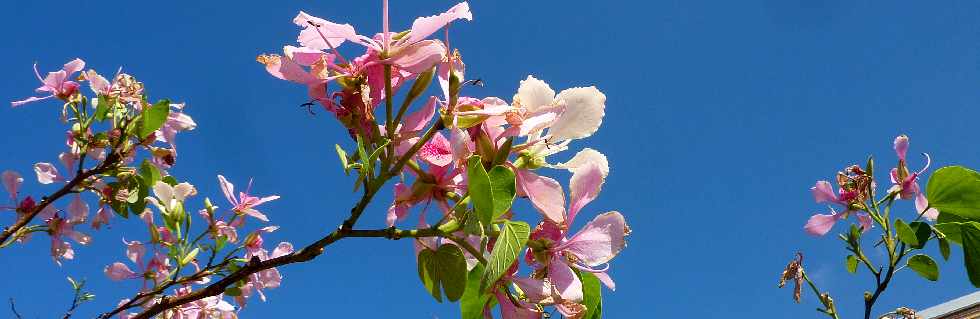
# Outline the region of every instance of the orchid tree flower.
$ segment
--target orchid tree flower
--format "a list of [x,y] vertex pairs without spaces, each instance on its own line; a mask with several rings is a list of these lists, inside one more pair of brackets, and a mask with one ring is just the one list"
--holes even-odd
[[[623,217],[619,212],[613,211],[601,214],[588,223],[579,231],[569,237],[567,227],[572,224],[582,208],[597,197],[604,182],[604,177],[598,163],[589,163],[576,170],[570,184],[570,204],[565,224],[558,224],[548,219],[541,223],[532,234],[532,239],[540,243],[542,248],[534,249],[529,257],[533,266],[539,269],[547,268],[547,278],[549,295],[559,311],[572,318],[582,310],[580,303],[583,298],[582,284],[572,268],[592,273],[604,284],[611,289],[615,289],[615,282],[605,273],[609,268],[609,262],[626,246],[625,239],[630,230]],[[561,204],[556,202],[551,205]]]
[[38,216],[44,219],[47,225],[49,234],[51,241],[51,254],[55,262],[60,265],[60,259],[70,260],[74,258],[74,251],[70,243],[63,239],[67,237],[80,244],[87,245],[91,242],[91,237],[74,229],[75,225],[85,223],[89,209],[88,205],[81,198],[77,193],[67,208],[68,214],[67,219],[60,216],[57,211],[50,205],[40,212]]
[[909,138],[905,135],[899,135],[894,141],[894,149],[899,160],[897,167],[893,168],[890,172],[891,181],[893,184],[889,192],[897,192],[896,198],[901,199],[910,200],[914,199],[918,200],[916,195],[921,193],[920,187],[917,181],[919,177],[927,170],[930,165],[931,161],[930,157],[927,153],[923,153],[926,159],[925,167],[917,172],[910,172],[907,166],[906,156],[909,148]]
[[43,85],[34,90],[38,93],[48,93],[49,95],[41,97],[30,97],[26,99],[12,102],[12,107],[17,107],[28,103],[56,97],[63,100],[67,100],[70,96],[78,92],[79,83],[69,80],[72,75],[82,70],[85,65],[84,61],[76,58],[64,65],[63,69],[49,73],[43,79],[37,69],[37,63],[34,64],[35,75]]
[[14,206],[0,206],[0,210],[16,210],[19,205],[18,200],[19,190],[24,180],[20,174],[14,171],[7,170],[0,174],[0,181],[9,195],[10,203]]
[[262,221],[269,222],[267,216],[254,208],[267,202],[281,198],[277,195],[273,195],[264,197],[256,197],[248,194],[251,188],[252,180],[250,180],[248,186],[244,192],[240,192],[237,198],[234,195],[234,185],[228,181],[224,176],[218,175],[219,184],[226,198],[232,206],[231,210],[239,214],[243,214],[251,216]]
[[196,194],[197,192],[193,185],[185,182],[173,186],[163,181],[159,181],[153,186],[153,190],[155,197],[147,197],[146,200],[159,208],[161,212],[168,213],[174,212],[177,208],[181,208],[185,199]]
[[[207,297],[184,304],[172,309],[168,310],[170,316],[163,317],[182,319],[212,318],[231,319],[237,318],[237,314],[233,305],[223,300],[224,294]],[[185,286],[180,288],[176,289],[175,297],[179,297],[192,293],[192,286]]]
[[472,20],[472,15],[466,2],[459,3],[440,15],[418,18],[414,21],[411,29],[405,34],[392,35],[388,27],[387,11],[388,11],[387,1],[383,1],[383,8],[384,14],[383,21],[383,30],[381,36],[372,38],[357,34],[353,27],[348,24],[339,24],[313,16],[301,11],[294,20],[295,24],[304,28],[297,40],[303,47],[319,50],[334,50],[342,44],[347,41],[362,45],[373,51],[383,53],[378,62],[385,64],[390,64],[414,74],[418,74],[427,70],[444,59],[446,55],[446,47],[438,40],[425,40],[434,33],[451,22],[459,19]]
[[[245,304],[245,300],[249,297],[254,289],[262,301],[267,301],[263,289],[271,289],[278,288],[281,283],[282,277],[277,268],[270,268],[256,273],[249,276],[246,283],[240,287],[241,295],[236,297],[236,301],[243,307]],[[276,258],[293,253],[294,249],[293,244],[286,242],[280,242],[271,253],[262,248],[248,248],[244,257],[247,259],[257,258],[262,261]]]
[[858,195],[864,190],[854,189],[847,189],[843,183],[840,187],[839,194],[835,193],[830,183],[826,181],[819,181],[810,189],[817,203],[829,203],[838,205],[843,208],[843,212],[837,212],[832,206],[830,214],[814,214],[807,222],[804,227],[804,230],[811,235],[822,236],[829,232],[836,222],[851,215],[856,215],[859,222],[864,232],[866,232],[872,228],[872,220],[868,213],[854,208],[853,206],[857,204],[861,204],[863,195]]
[[[116,262],[105,267],[104,272],[112,281],[119,281],[129,279],[134,279],[141,278],[144,276],[133,271],[125,264],[121,262]],[[144,267],[143,258],[146,252],[145,246],[140,241],[127,241],[123,238],[123,243],[127,246],[126,251],[126,255],[129,260],[144,271],[140,271],[145,274],[146,268]]]

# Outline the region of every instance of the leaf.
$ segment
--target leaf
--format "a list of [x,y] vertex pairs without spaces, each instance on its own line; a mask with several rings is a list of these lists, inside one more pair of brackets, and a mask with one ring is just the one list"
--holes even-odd
[[438,277],[441,288],[442,287],[447,299],[454,302],[459,300],[462,296],[466,288],[467,278],[466,260],[463,253],[458,246],[450,244],[444,244],[437,250],[435,255],[439,273]]
[[918,241],[914,231],[913,231],[909,225],[904,222],[901,218],[897,218],[895,222],[895,229],[897,234],[900,241],[910,246],[918,245]]
[[940,211],[940,215],[950,214],[967,219],[980,221],[980,173],[962,166],[952,166],[942,168],[934,172],[927,183],[927,196],[931,207],[935,207]]
[[588,272],[576,271],[579,276],[582,282],[583,286],[582,288],[584,296],[582,304],[586,306],[587,312],[582,318],[585,319],[599,319],[602,317],[601,310],[602,299],[600,282],[594,274]]
[[425,288],[438,302],[442,302],[438,279],[438,271],[435,262],[435,251],[428,249],[423,249],[417,254],[418,268],[418,274]]
[[964,254],[964,261],[970,281],[976,287],[980,287],[980,227],[978,227],[976,223],[965,223],[961,225],[961,236]]
[[161,128],[166,121],[170,111],[170,101],[165,99],[159,101],[156,103],[145,107],[142,113],[142,124],[139,131],[139,138],[144,139],[146,138],[155,131]]
[[944,260],[948,261],[950,256],[950,248],[949,241],[945,238],[940,238],[938,241],[939,249],[941,254],[944,259]]
[[[103,97],[96,97],[96,110],[93,115],[93,119],[97,122],[101,122],[105,120],[110,109],[109,102]],[[114,100],[109,99],[113,102]]]
[[460,300],[460,308],[461,314],[460,318],[465,319],[483,319],[483,310],[485,305],[492,300],[492,295],[480,289],[481,284],[481,280],[484,274],[485,268],[482,264],[477,264],[468,274],[466,284],[466,289]]
[[161,181],[162,177],[161,174],[155,165],[152,165],[148,160],[144,160],[141,165],[139,169],[140,175],[145,183],[145,185],[151,188],[157,183],[155,182]]
[[935,261],[927,255],[923,254],[919,254],[911,257],[907,262],[908,267],[924,278],[931,281],[937,281],[939,277],[939,270]]
[[481,283],[481,292],[493,285],[511,266],[516,260],[525,246],[530,234],[530,228],[528,224],[523,222],[506,221],[496,242],[491,253],[488,263],[488,268]]
[[481,156],[475,155],[468,158],[467,171],[468,185],[469,189],[468,193],[474,206],[474,209],[480,221],[485,225],[489,225],[493,218],[494,209],[493,208],[493,198],[490,178],[482,164]]
[[344,170],[345,174],[349,174],[350,166],[349,168],[348,156],[346,152],[339,144],[335,144],[335,148],[338,155],[340,159],[342,166]]
[[910,245],[916,249],[922,249],[926,245],[932,234],[932,230],[931,226],[927,223],[923,222],[913,222],[909,224],[915,235],[917,241],[917,245]]
[[848,255],[846,259],[846,263],[847,271],[851,273],[856,273],[858,265],[858,260],[855,256],[851,255]]
[[493,203],[493,214],[492,219],[497,219],[508,211],[511,207],[516,195],[516,177],[514,172],[506,166],[499,165],[492,168],[488,174],[490,179],[490,183]]

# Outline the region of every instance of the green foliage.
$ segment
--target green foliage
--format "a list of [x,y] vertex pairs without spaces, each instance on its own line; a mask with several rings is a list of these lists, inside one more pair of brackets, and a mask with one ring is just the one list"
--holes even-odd
[[846,263],[847,271],[851,273],[856,273],[858,265],[859,260],[853,255],[848,255],[846,258]]
[[907,224],[901,219],[896,219],[895,223],[895,227],[899,240],[913,248],[918,249],[923,248],[928,241],[932,233],[932,229],[927,223],[921,222],[912,222],[911,224]]
[[516,195],[516,175],[510,168],[500,165],[494,167],[488,172],[484,169],[481,156],[472,156],[468,161],[467,170],[469,185],[469,195],[473,203],[476,214],[483,225],[487,225],[507,212],[510,208]]
[[938,280],[939,276],[939,270],[935,261],[927,255],[921,254],[917,254],[908,259],[907,263],[908,267],[927,280],[934,281]]
[[443,291],[448,300],[453,301],[459,300],[464,294],[467,284],[467,277],[466,262],[463,253],[457,245],[445,244],[434,251],[430,249],[423,249],[418,256],[418,272],[424,286],[437,301],[442,302]]
[[926,193],[931,207],[937,208],[941,215],[950,214],[964,219],[980,221],[980,173],[962,166],[952,166],[942,168],[934,172],[928,182]]
[[488,303],[492,301],[492,294],[480,289],[481,281],[484,274],[485,268],[482,264],[477,264],[468,274],[466,282],[466,288],[464,293],[460,300],[461,319],[482,319],[484,306]]
[[602,315],[602,303],[601,284],[597,277],[593,274],[588,272],[576,271],[583,284],[583,300],[582,304],[586,306],[587,312],[582,318],[585,319],[601,319]]
[[530,228],[528,224],[523,222],[507,221],[503,224],[503,228],[491,252],[488,264],[488,268],[481,283],[481,291],[485,291],[487,287],[492,286],[511,266],[517,259],[526,244],[530,234]]
[[961,235],[964,254],[964,260],[969,279],[974,286],[980,287],[980,227],[975,223],[966,223],[961,225]]
[[155,131],[161,128],[166,121],[170,111],[170,101],[165,99],[145,107],[142,113],[142,121],[138,133],[140,139],[144,139],[146,138]]

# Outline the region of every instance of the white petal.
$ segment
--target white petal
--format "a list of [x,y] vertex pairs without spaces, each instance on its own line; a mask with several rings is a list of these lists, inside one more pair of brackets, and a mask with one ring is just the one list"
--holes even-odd
[[554,168],[570,170],[568,171],[575,173],[577,169],[581,168],[590,163],[595,163],[600,168],[603,178],[607,177],[609,172],[609,166],[608,161],[605,155],[598,151],[590,148],[585,148],[577,153],[572,159],[567,162],[558,164],[551,166]]
[[186,198],[195,194],[196,190],[193,185],[185,182],[179,184],[174,187],[174,197],[179,201],[183,202]]
[[555,141],[570,139],[578,139],[590,136],[597,131],[603,119],[606,96],[594,87],[587,87],[585,88],[573,88],[565,90],[559,93],[556,99],[563,102],[566,106],[565,112],[558,118],[552,126],[549,131]]
[[555,98],[555,92],[548,84],[530,75],[526,79],[521,81],[516,98],[520,101],[520,105],[532,113],[541,108],[551,105]]
[[158,181],[153,187],[155,197],[159,199],[163,202],[169,202],[170,199],[174,198],[174,190],[172,186],[162,181]]

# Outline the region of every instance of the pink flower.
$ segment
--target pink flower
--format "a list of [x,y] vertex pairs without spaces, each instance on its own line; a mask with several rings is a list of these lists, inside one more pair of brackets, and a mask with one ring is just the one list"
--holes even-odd
[[872,221],[869,215],[862,211],[855,210],[850,207],[855,195],[852,191],[848,191],[843,188],[840,189],[840,195],[834,192],[830,183],[826,181],[818,181],[811,190],[817,203],[831,203],[839,205],[844,208],[843,212],[839,213],[831,207],[831,214],[816,214],[811,217],[804,226],[804,230],[811,235],[822,236],[829,232],[829,231],[837,221],[846,218],[853,213],[857,216],[859,222],[865,232],[872,228]]
[[252,184],[251,179],[245,192],[240,192],[238,199],[234,195],[234,185],[226,180],[224,176],[218,175],[219,184],[226,198],[232,205],[232,211],[241,214],[249,215],[263,221],[268,222],[268,218],[259,211],[253,208],[265,203],[280,198],[280,196],[275,195],[263,197],[255,197],[248,194]]
[[[608,288],[615,289],[615,284],[607,274],[608,264],[626,245],[625,238],[630,231],[622,215],[615,211],[605,213],[598,216],[569,238],[567,234],[567,227],[572,224],[579,211],[587,204],[597,198],[604,180],[599,163],[589,163],[575,170],[570,184],[571,192],[567,218],[561,218],[565,223],[560,224],[548,219],[538,226],[532,234],[532,239],[547,241],[546,249],[540,258],[531,258],[537,268],[547,267],[548,279],[553,288],[552,298],[558,309],[568,316],[572,316],[575,309],[579,309],[577,305],[583,299],[582,284],[571,268],[594,273]],[[564,205],[556,202],[550,206]]]
[[104,268],[104,272],[112,281],[119,281],[129,279],[137,278],[140,276],[131,270],[124,264],[120,262],[116,262]]
[[85,62],[80,59],[75,59],[65,64],[62,70],[48,73],[46,77],[42,79],[37,69],[37,65],[35,62],[34,69],[35,73],[42,86],[34,90],[38,93],[47,93],[51,94],[43,97],[30,97],[24,100],[16,101],[12,102],[12,106],[15,107],[28,103],[55,97],[64,100],[78,91],[79,84],[69,79],[73,74],[80,71],[84,68]]
[[12,202],[16,202],[19,192],[20,187],[24,180],[18,172],[12,171],[7,170],[0,174],[0,178],[5,189],[8,193]]
[[922,216],[930,220],[935,221],[939,215],[939,211],[935,208],[929,207],[928,198],[921,192],[917,194],[915,201],[915,206],[917,214],[922,214]]
[[[53,216],[46,218],[48,229],[52,244],[51,249],[51,254],[56,263],[60,264],[60,259],[73,259],[74,253],[70,243],[64,240],[65,237],[70,238],[79,244],[86,245],[91,242],[91,237],[83,233],[74,230],[74,226],[84,222],[84,216],[87,215],[87,205],[82,205],[78,204],[73,201],[69,209],[70,218],[66,220],[58,216],[54,209],[44,211],[40,214],[43,218],[53,214]],[[75,200],[80,201],[77,196]],[[84,208],[85,212],[81,212]]]
[[39,183],[44,184],[50,184],[56,182],[60,182],[65,180],[54,165],[47,163],[42,162],[34,165],[34,167],[37,177]]
[[[241,295],[236,299],[240,305],[244,305],[247,298],[251,296],[252,290],[258,293],[262,301],[267,300],[262,290],[278,288],[281,283],[282,277],[277,268],[270,268],[251,275],[248,278],[246,284],[241,286]],[[262,261],[279,257],[290,254],[294,251],[292,244],[287,242],[280,242],[270,255],[265,249],[259,248],[249,248],[244,257],[248,259],[255,257]],[[257,244],[261,246],[261,241]]]
[[920,194],[920,188],[917,182],[918,177],[927,170],[930,165],[931,160],[928,154],[922,153],[926,158],[926,164],[920,171],[912,173],[908,170],[906,158],[909,145],[909,138],[905,135],[899,135],[894,141],[894,149],[899,160],[897,167],[891,170],[890,175],[893,185],[889,192],[897,192],[897,198],[909,200],[914,199],[919,192]]

